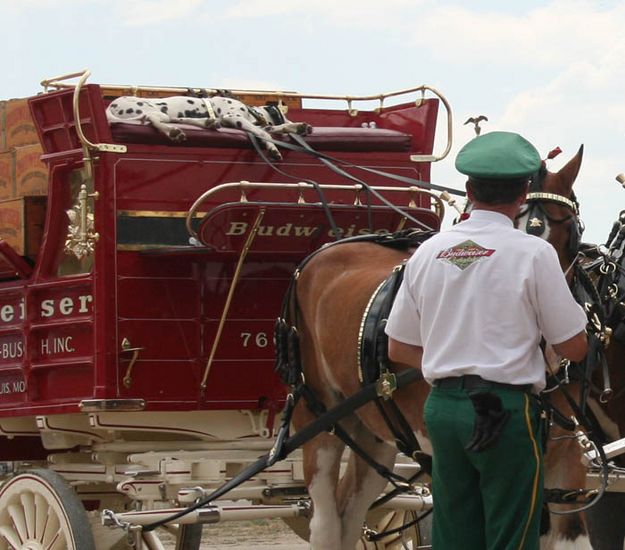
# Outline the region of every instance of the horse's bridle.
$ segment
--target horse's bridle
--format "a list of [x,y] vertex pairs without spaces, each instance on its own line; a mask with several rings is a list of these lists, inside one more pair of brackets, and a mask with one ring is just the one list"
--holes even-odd
[[[583,224],[579,218],[579,205],[573,192],[570,198],[559,194],[541,191],[542,184],[546,171],[543,167],[539,172],[532,177],[530,187],[525,203],[528,207],[528,210],[519,214],[516,219],[528,214],[525,231],[529,234],[541,237],[545,231],[546,227],[545,219],[552,224],[561,224],[573,220],[570,230],[570,236],[568,248],[569,259],[574,259],[577,254],[583,229]],[[542,203],[554,203],[566,207],[570,210],[570,214],[559,219],[549,215]]]
[[[578,213],[578,204],[576,200],[572,200],[562,195],[552,193],[542,192],[529,192],[526,197],[526,202],[541,201],[553,202],[569,207],[577,217]],[[571,217],[568,217],[561,221],[565,221]]]

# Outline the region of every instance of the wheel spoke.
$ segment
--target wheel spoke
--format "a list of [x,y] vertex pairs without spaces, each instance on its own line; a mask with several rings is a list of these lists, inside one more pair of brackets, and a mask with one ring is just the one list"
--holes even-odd
[[0,534],[9,544],[15,548],[21,547],[21,542],[17,534],[14,530],[10,528],[5,526],[0,526]]
[[17,533],[22,543],[27,539],[27,534],[23,508],[22,508],[16,504],[10,504],[7,509],[13,523],[17,531]]
[[35,540],[40,541],[43,539],[43,534],[44,534],[48,518],[49,508],[47,503],[45,499],[41,494],[37,493],[35,496],[35,501],[34,503],[36,511],[35,536]]
[[20,495],[20,499],[23,508],[26,527],[27,539],[32,539],[35,535],[35,508],[34,497],[33,493],[29,492],[25,492]]
[[46,549],[53,541],[55,536],[60,529],[60,524],[58,516],[51,510],[49,508],[48,513],[48,520],[43,533],[40,540]]
[[65,538],[60,528],[55,535],[55,536],[51,542],[47,547],[46,545],[46,550],[64,550],[68,548],[68,545],[65,544]]

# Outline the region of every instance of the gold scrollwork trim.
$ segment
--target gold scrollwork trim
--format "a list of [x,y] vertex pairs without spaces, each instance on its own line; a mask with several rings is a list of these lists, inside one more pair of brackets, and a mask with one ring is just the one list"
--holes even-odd
[[[144,217],[165,218],[186,218],[187,214],[187,211],[161,211],[139,210],[119,210],[117,213],[118,216],[129,217],[135,217],[140,218]],[[195,213],[195,217],[200,218],[204,216],[206,212],[199,211]]]
[[98,192],[88,194],[86,185],[82,184],[79,191],[77,203],[70,209],[66,211],[68,217],[70,221],[68,228],[68,232],[64,248],[66,254],[70,255],[73,254],[79,261],[93,253],[95,249],[95,245],[99,238],[99,234],[94,231],[94,215],[88,204],[88,198],[98,199]]

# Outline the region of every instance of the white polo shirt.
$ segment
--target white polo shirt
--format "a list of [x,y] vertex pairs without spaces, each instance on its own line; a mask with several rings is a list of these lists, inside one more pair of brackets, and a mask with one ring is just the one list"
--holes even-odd
[[549,243],[514,228],[511,220],[506,215],[484,210],[474,210],[469,219],[425,241],[407,263],[404,279],[389,317],[385,332],[394,339],[404,343],[423,347],[422,372],[429,383],[438,378],[474,374],[493,381],[514,384],[532,384],[536,392],[545,387],[544,363],[539,346],[542,334],[549,344],[562,343],[585,329],[587,321],[584,311],[573,299],[564,277],[555,251]]

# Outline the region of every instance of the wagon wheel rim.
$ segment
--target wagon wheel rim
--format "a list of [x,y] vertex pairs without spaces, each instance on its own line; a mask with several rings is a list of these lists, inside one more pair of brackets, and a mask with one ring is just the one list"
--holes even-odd
[[89,521],[81,502],[62,478],[53,472],[42,470],[38,470],[16,476],[4,483],[0,489],[0,550],[89,550],[94,548]]

